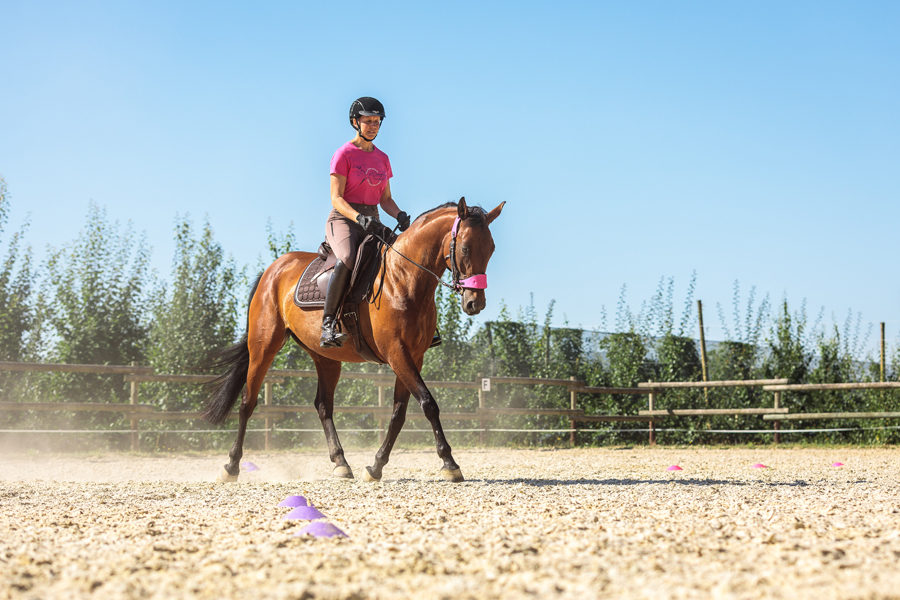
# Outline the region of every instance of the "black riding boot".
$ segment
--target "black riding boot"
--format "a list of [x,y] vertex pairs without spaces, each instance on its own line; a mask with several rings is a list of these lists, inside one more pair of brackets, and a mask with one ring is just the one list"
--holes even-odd
[[442,343],[442,339],[439,330],[436,328],[433,338],[428,348],[432,348],[438,346]]
[[336,261],[327,290],[324,307],[324,312],[320,342],[320,346],[326,348],[342,346],[344,340],[347,336],[343,333],[336,330],[335,315],[346,294],[348,284],[351,272],[341,261]]

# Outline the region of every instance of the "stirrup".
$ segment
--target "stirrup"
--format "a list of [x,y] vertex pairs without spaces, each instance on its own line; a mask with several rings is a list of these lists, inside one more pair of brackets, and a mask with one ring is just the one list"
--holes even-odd
[[326,348],[341,347],[347,336],[346,334],[335,329],[336,321],[334,317],[327,316],[323,318],[322,330],[320,340],[320,347]]

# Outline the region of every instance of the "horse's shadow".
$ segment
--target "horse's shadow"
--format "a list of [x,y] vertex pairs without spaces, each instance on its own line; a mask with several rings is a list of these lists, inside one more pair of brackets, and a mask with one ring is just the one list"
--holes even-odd
[[515,479],[466,479],[471,483],[479,483],[493,485],[526,485],[536,487],[574,486],[628,486],[649,484],[654,485],[677,485],[705,487],[710,486],[746,486],[760,484],[772,487],[804,487],[811,484],[806,481],[802,480],[772,482],[689,478],[691,479],[541,479],[517,478]]

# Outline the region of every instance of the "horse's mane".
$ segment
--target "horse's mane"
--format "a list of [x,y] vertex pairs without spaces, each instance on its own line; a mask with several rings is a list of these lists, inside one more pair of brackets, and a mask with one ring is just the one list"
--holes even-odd
[[[471,220],[472,224],[476,225],[485,224],[486,213],[480,206],[469,206],[467,220]],[[447,202],[424,212],[417,217],[415,221],[425,218],[432,213],[445,208],[456,208],[458,203],[452,202]]]

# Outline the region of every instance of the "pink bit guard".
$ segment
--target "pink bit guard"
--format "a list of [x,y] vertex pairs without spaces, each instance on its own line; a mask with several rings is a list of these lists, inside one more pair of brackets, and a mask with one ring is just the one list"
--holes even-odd
[[[487,289],[487,278],[486,274],[477,274],[455,282],[456,289]],[[457,235],[460,218],[456,216],[451,231],[452,237],[455,239]]]

